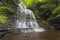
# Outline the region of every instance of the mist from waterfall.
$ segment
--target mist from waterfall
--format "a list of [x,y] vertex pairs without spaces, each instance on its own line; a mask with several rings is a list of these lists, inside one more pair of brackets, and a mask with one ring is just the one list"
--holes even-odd
[[46,31],[42,28],[40,28],[35,18],[34,14],[31,10],[27,9],[25,5],[23,5],[22,1],[19,5],[18,3],[17,12],[17,18],[15,28],[20,30],[20,31],[25,33],[32,32],[41,32]]

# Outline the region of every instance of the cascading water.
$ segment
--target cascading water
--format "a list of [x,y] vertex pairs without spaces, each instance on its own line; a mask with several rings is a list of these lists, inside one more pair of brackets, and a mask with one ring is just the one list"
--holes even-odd
[[16,25],[16,29],[20,29],[20,31],[25,33],[32,32],[41,32],[45,30],[43,28],[39,28],[39,27],[38,23],[37,23],[33,12],[25,7],[25,5],[24,7],[22,1],[19,5],[18,3],[17,12],[17,19],[15,27]]

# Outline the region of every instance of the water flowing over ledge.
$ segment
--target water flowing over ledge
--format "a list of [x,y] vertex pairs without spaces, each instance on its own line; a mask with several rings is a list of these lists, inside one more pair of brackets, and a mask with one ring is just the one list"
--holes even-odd
[[30,10],[26,8],[27,7],[23,5],[23,3],[22,1],[19,5],[18,3],[17,12],[17,18],[15,27],[16,29],[20,29],[20,31],[24,33],[35,32],[41,32],[46,31],[42,28],[40,28],[35,18],[34,13]]

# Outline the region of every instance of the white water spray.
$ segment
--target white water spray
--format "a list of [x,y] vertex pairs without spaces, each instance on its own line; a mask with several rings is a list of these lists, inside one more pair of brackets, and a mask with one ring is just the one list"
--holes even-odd
[[20,31],[25,33],[32,32],[41,32],[46,31],[44,29],[39,27],[38,23],[36,21],[34,14],[31,10],[27,9],[25,5],[24,7],[22,1],[19,5],[18,3],[17,12],[17,19],[15,27],[16,25],[16,29],[20,29]]

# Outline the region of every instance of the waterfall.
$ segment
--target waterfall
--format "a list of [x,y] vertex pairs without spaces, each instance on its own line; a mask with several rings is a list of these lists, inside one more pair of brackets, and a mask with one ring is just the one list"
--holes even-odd
[[43,32],[45,30],[42,28],[40,28],[35,18],[34,13],[30,10],[25,7],[27,6],[24,6],[22,2],[19,4],[18,3],[17,12],[17,18],[15,28],[20,30],[20,31],[25,33],[32,32]]

